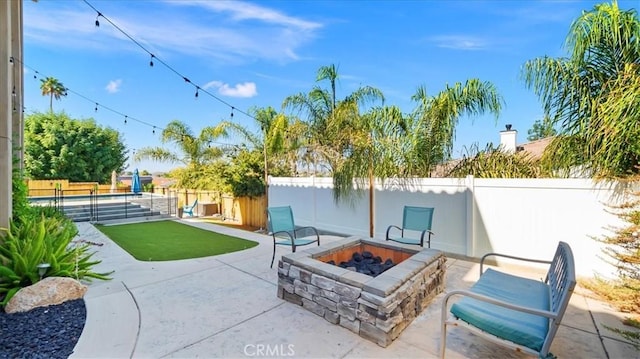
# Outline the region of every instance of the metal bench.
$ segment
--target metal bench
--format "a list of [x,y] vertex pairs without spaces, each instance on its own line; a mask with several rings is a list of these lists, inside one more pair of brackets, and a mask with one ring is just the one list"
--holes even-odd
[[[566,309],[576,283],[574,259],[570,246],[564,242],[560,242],[552,261],[535,260],[495,253],[490,253],[482,257],[480,267],[480,279],[468,290],[454,290],[445,296],[442,308],[441,347],[441,358],[445,357],[447,325],[465,328],[496,343],[521,352],[536,355],[542,358],[553,356],[548,352]],[[498,256],[530,262],[551,264],[544,282],[516,276],[491,269],[483,270],[485,259],[491,256]],[[462,297],[447,310],[449,300],[454,297]]]

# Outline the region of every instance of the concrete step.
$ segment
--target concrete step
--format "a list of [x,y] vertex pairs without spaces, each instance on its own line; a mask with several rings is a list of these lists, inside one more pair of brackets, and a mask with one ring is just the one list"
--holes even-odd
[[[126,215],[123,213],[114,213],[103,215],[99,214],[97,218],[97,222],[101,223],[106,221],[110,221],[123,219],[138,218],[152,219],[159,218],[163,218],[166,216],[158,212],[145,211],[147,212],[126,213]],[[80,216],[80,215],[70,218],[76,222],[86,222],[92,220],[88,214]]]
[[62,208],[62,212],[68,217],[74,221],[79,222],[94,220],[97,218],[100,221],[104,220],[106,221],[130,218],[138,218],[143,217],[154,218],[162,214],[158,211],[153,211],[150,209],[137,204],[129,203],[100,203],[95,207],[94,218],[91,217],[91,206],[88,204],[82,204],[64,205]]
[[[138,206],[130,206],[132,207],[112,208],[96,208],[96,212],[100,214],[105,213],[105,214],[116,213],[131,213],[149,211],[151,209]],[[63,213],[69,216],[87,214],[91,212],[88,208],[84,210],[74,210],[68,211],[70,210],[63,209]]]

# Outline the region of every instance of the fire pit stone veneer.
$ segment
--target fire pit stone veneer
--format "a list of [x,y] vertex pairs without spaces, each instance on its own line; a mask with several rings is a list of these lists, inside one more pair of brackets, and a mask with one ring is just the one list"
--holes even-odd
[[[358,237],[352,237],[282,256],[278,266],[278,297],[301,306],[335,324],[342,326],[383,347],[388,346],[429,304],[433,298],[444,290],[445,257],[440,251],[378,240],[362,239]],[[375,278],[323,262],[340,251],[360,251],[364,248],[370,250],[377,247],[380,253],[392,253],[396,265]]]

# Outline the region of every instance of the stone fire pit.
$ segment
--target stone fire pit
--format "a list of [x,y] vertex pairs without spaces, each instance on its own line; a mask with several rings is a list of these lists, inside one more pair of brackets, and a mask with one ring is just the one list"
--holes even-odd
[[[338,324],[383,347],[388,346],[430,302],[435,296],[444,290],[445,257],[440,251],[390,242],[349,237],[345,239],[298,252],[284,255],[279,262],[278,275],[278,297],[301,306],[333,323]],[[391,258],[397,265],[374,278],[370,276],[326,263],[331,259],[338,263],[353,253],[368,251],[384,259]]]

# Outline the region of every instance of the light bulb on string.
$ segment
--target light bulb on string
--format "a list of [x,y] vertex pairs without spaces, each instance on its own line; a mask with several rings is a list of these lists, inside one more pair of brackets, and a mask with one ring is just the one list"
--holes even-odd
[[198,98],[199,94],[199,88],[197,85],[196,88],[195,97]]
[[16,91],[15,86],[13,86],[12,93],[12,97],[16,97]]
[[97,27],[101,26],[100,25],[98,18],[103,15],[99,12],[98,12],[95,22],[95,26]]
[[155,56],[153,54],[150,55],[151,57],[149,64],[151,68],[152,66],[153,68],[154,64],[153,60]]
[[233,119],[234,113],[235,112],[233,112],[235,108],[233,106],[231,107],[231,111],[230,115],[231,119]]
[[127,124],[127,120],[128,116],[126,115],[125,114],[124,124],[126,125]]
[[12,55],[9,59],[9,61],[12,65],[14,63],[14,59]]
[[98,110],[98,104],[96,101],[94,111],[97,112]]
[[153,126],[152,133],[155,134],[155,128],[157,127]]

